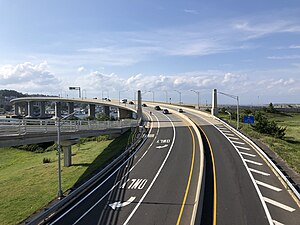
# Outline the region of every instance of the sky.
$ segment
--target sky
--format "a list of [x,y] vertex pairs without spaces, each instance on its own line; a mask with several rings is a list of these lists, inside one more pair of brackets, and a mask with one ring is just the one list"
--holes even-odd
[[[74,97],[78,96],[78,92],[69,90],[69,86],[79,86],[83,92],[83,96],[90,98],[95,97],[124,98],[133,99],[135,91],[142,90],[142,99],[150,100],[178,102],[180,94],[183,103],[197,103],[197,96],[195,92],[199,92],[201,104],[210,104],[212,89],[239,97],[241,105],[261,105],[271,103],[300,103],[300,0],[294,0],[221,0],[78,0],[0,0],[0,89],[11,89],[30,94],[36,93]],[[220,104],[235,104],[235,100],[220,93],[218,99]]]

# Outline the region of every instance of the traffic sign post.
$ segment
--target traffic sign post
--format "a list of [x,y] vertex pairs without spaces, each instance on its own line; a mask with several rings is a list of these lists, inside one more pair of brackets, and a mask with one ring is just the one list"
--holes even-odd
[[244,119],[243,120],[245,124],[254,124],[254,116],[244,116]]

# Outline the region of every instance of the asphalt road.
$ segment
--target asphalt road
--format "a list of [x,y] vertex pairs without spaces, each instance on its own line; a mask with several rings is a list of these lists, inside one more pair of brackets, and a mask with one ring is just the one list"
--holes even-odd
[[[300,213],[299,202],[293,198],[286,187],[287,185],[282,182],[256,150],[245,141],[221,123],[216,120],[207,117],[203,117],[193,111],[185,110],[185,115],[191,118],[202,128],[203,132],[207,138],[205,145],[205,154],[206,162],[213,159],[215,170],[215,183],[212,179],[213,173],[206,173],[206,186],[204,190],[205,195],[203,208],[211,208],[215,207],[216,213],[216,220],[214,224],[223,225],[260,224],[258,225],[269,224],[281,225],[283,224],[300,225]],[[215,206],[212,206],[213,197],[211,195],[215,184],[216,190],[215,196],[216,200]],[[213,220],[204,217],[201,224],[213,224]],[[207,150],[211,147],[211,153]],[[175,109],[177,107],[169,107]]]
[[139,151],[122,164],[117,167],[108,177],[102,179],[79,200],[72,205],[53,217],[49,224],[122,224],[190,224],[191,220],[196,218],[197,202],[197,189],[199,186],[199,177],[200,161],[199,144],[195,132],[191,129],[187,123],[174,114],[163,115],[161,111],[150,110],[154,113],[150,116],[152,121],[148,139]]

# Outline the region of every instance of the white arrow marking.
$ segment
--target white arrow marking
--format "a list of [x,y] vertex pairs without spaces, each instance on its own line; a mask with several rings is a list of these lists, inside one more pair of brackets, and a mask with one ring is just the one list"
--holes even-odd
[[159,149],[164,148],[169,146],[166,144],[162,146],[156,146],[158,147],[155,147]]
[[134,201],[136,197],[130,197],[128,201],[122,203],[119,201],[120,202],[115,202],[108,205],[114,210],[117,208],[123,207],[128,205]]

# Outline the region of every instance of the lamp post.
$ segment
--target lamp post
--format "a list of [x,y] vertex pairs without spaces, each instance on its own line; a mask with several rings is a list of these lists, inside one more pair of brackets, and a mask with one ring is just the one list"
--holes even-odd
[[197,103],[198,107],[199,110],[200,108],[200,92],[199,91],[191,90],[189,90],[197,94],[198,99]]
[[129,90],[119,90],[119,105],[121,100],[121,99],[120,95],[121,97],[121,92],[125,92]]
[[[82,92],[82,98],[85,98],[86,100],[86,89],[83,89]],[[84,93],[84,94],[83,95],[83,93]]]
[[168,91],[164,90],[166,91],[164,91],[166,95],[166,103],[168,103]]
[[[58,198],[59,199],[63,198],[62,184],[61,173],[61,140],[60,136],[61,132],[61,127],[62,123],[61,122],[61,118],[59,117],[56,118],[57,134],[57,140],[58,162],[58,190],[57,194]],[[76,113],[74,110],[74,112],[70,114],[63,118],[64,119],[66,119],[75,114]]]
[[81,98],[81,91],[80,87],[69,87],[69,90],[78,90],[79,92],[78,91],[79,95],[79,98]]
[[227,96],[236,100],[237,102],[237,131],[239,128],[239,96],[229,94],[221,92],[217,92],[220,94]]
[[182,101],[181,103],[181,92],[177,90],[173,90],[178,93],[179,93],[179,103],[181,106]]

